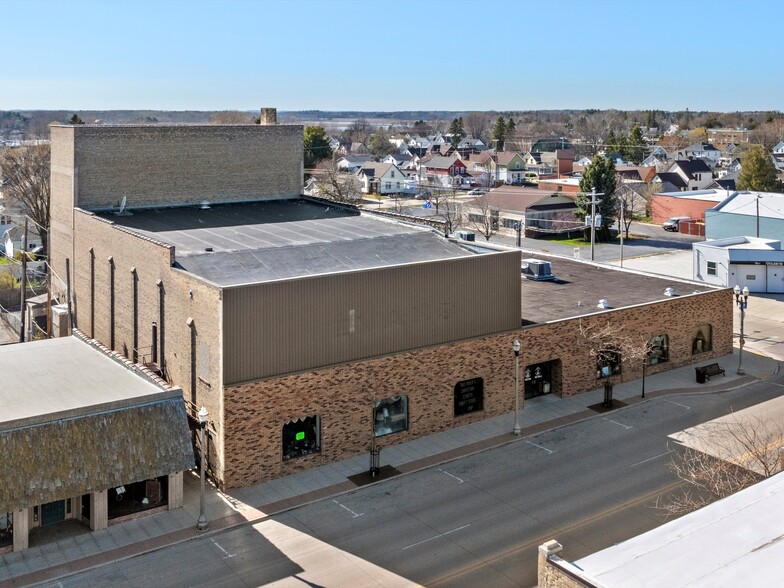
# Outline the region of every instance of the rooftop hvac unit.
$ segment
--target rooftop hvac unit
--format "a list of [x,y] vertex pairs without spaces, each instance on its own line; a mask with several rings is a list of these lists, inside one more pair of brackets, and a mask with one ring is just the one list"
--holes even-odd
[[476,242],[475,232],[463,231],[456,231],[454,234],[456,238],[466,241]]
[[531,259],[522,259],[521,270],[522,274],[528,279],[538,281],[555,280],[555,277],[552,273],[551,262],[531,258]]

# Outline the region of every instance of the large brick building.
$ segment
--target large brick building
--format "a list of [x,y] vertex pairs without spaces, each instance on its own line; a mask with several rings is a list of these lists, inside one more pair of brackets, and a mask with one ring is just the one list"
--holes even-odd
[[[212,418],[210,464],[215,479],[225,487],[242,486],[368,451],[371,441],[390,445],[510,411],[514,403],[513,339],[520,338],[525,393],[569,395],[598,387],[604,379],[638,377],[642,366],[621,356],[599,362],[586,332],[627,332],[657,341],[656,371],[727,353],[732,347],[732,301],[730,291],[680,284],[684,296],[672,298],[662,294],[669,281],[567,261],[556,262],[561,283],[521,282],[519,250],[469,250],[428,228],[394,222],[357,209],[302,197],[302,126],[54,126],[52,130],[52,261],[61,277],[69,261],[75,322],[81,331],[134,361],[150,364],[184,392],[192,407],[206,405]],[[611,298],[611,310],[595,308],[598,297]],[[614,281],[617,300],[601,290]]]

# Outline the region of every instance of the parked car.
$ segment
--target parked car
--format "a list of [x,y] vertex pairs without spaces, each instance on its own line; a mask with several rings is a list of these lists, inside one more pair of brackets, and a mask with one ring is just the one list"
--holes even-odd
[[477,195],[475,196],[481,195],[486,193],[487,191],[483,189],[472,189],[466,194],[471,195]]
[[680,230],[680,222],[685,221],[691,220],[690,217],[671,217],[661,225],[666,231],[677,232]]

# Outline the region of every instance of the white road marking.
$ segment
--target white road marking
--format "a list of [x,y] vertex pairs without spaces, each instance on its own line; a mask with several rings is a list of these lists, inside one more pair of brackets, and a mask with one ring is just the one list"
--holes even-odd
[[234,557],[237,554],[230,554],[221,546],[213,539],[211,539],[211,540],[214,544],[221,552],[225,554],[225,555],[226,556],[221,559],[226,559]]
[[352,510],[339,502],[337,500],[333,500],[333,502],[350,513],[351,513],[353,519],[363,515],[365,513],[357,513]]
[[551,454],[555,452],[555,450],[551,450],[547,448],[528,440],[525,441],[525,442],[545,451],[549,454]]
[[634,467],[664,456],[668,455],[672,452],[671,451],[667,451],[667,452],[662,453],[652,457],[646,459],[635,463],[630,465],[629,467]]
[[672,401],[665,398],[663,400],[672,404],[682,407],[686,409],[690,409],[690,407],[683,404]]
[[438,468],[438,472],[439,471],[457,480],[459,484],[464,482],[464,480],[442,469]]
[[427,542],[450,534],[455,532],[466,528],[470,526],[470,523],[465,525],[429,538],[415,543],[402,548],[402,550],[406,550],[413,547],[420,545]]
[[610,422],[622,427],[627,430],[633,428],[632,426],[625,425],[611,419],[604,419],[607,420]]

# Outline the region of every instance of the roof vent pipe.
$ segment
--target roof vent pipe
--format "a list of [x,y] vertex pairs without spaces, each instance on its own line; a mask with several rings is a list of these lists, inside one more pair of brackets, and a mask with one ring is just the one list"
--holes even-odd
[[609,308],[609,304],[607,300],[605,299],[600,299],[597,305],[597,308],[607,309]]

